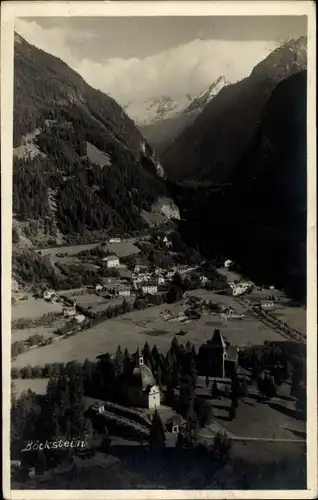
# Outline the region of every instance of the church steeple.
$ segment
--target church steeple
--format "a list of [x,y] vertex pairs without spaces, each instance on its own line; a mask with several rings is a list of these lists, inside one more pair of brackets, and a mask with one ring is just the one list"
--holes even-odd
[[139,346],[138,346],[136,354],[136,366],[139,367],[143,365],[144,363],[142,354],[141,354]]

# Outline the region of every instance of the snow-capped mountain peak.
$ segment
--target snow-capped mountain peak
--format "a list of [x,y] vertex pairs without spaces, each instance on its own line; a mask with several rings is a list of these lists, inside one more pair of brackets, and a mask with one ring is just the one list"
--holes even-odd
[[124,107],[126,112],[139,126],[143,126],[155,123],[164,119],[171,118],[182,113],[193,99],[193,96],[186,94],[181,94],[173,97],[165,96],[161,96],[155,99],[144,101],[135,101],[127,103]]
[[198,96],[192,100],[191,104],[186,108],[185,113],[187,113],[196,109],[201,109],[212,99],[226,86],[230,84],[229,83],[224,76],[220,76],[220,77]]
[[164,95],[157,98],[145,101],[136,101],[127,103],[124,108],[128,115],[140,126],[144,126],[179,116],[194,111],[200,112],[203,108],[212,98],[216,96],[221,89],[229,83],[224,76],[221,76],[216,80],[206,89],[205,89],[197,96],[186,93],[178,95],[172,97]]

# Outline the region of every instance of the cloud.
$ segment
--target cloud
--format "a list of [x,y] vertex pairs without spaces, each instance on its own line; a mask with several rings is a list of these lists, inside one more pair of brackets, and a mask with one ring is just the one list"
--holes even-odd
[[[174,47],[158,54],[142,59],[136,57],[127,59],[117,58],[95,61],[93,59],[81,58],[72,51],[72,43],[79,38],[79,31],[56,27],[44,29],[34,21],[29,21],[18,19],[16,25],[16,29],[26,40],[40,48],[62,59],[75,70],[91,85],[111,95],[123,104],[133,101],[141,101],[166,95],[173,96],[186,93],[197,94],[212,83],[215,79],[222,75],[230,82],[238,81],[248,75],[256,64],[268,55],[270,51],[277,47],[278,42],[258,41],[194,40],[188,43]],[[94,38],[94,33],[82,33],[82,38]],[[100,33],[97,44],[104,43]]]

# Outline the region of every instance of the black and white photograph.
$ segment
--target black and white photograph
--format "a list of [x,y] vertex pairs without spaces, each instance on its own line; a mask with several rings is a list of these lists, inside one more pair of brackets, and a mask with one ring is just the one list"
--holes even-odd
[[[5,453],[10,498],[64,498],[63,494],[86,489],[87,498],[94,498],[94,491],[157,490],[157,499],[172,489],[194,498],[193,491],[219,492],[219,498],[229,498],[231,491],[298,491],[298,498],[314,498],[318,482],[309,481],[309,466],[316,468],[317,386],[309,400],[309,384],[316,384],[317,315],[315,290],[309,293],[309,280],[316,285],[315,218],[308,200],[315,204],[315,140],[308,140],[316,125],[313,99],[309,107],[309,86],[315,80],[313,23],[314,9],[311,2],[269,2],[260,15],[237,15],[236,11],[214,7],[213,14],[193,9],[193,15],[166,11],[162,2],[108,2],[130,4],[132,14],[107,15],[108,4],[98,16],[86,1],[86,16],[55,2],[30,2],[30,13],[16,2],[4,2],[3,15],[15,4],[10,53],[2,49],[1,62],[6,87],[2,87],[2,106],[7,136],[2,136],[2,204],[9,204],[2,241],[9,246],[2,261],[2,280],[7,273],[6,299],[8,322],[1,328],[7,340],[2,364],[7,367],[7,433],[9,456]],[[290,14],[272,15],[269,7],[286,3],[300,6]],[[7,72],[3,65],[12,52],[12,60]],[[154,4],[153,15],[141,5]],[[161,14],[156,15],[155,4],[161,3]],[[12,122],[5,110],[12,110]]]

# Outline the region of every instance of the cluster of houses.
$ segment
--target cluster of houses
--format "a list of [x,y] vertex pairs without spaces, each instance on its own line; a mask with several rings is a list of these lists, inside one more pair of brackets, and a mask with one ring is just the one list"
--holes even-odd
[[168,236],[164,236],[163,239],[161,236],[157,236],[157,239],[162,241],[166,247],[167,248],[169,249],[172,248],[172,242],[166,237]]
[[104,298],[125,297],[129,297],[131,294],[131,290],[130,286],[125,284],[126,283],[117,283],[117,284],[113,286],[105,285],[98,283],[95,287],[95,293],[98,294],[103,294]]
[[56,303],[61,302],[61,299],[55,290],[49,289],[48,289],[44,291],[43,296],[44,300],[47,302],[51,302]]
[[[139,291],[146,295],[147,294],[156,294],[163,287],[171,282],[176,272],[182,273],[188,270],[188,266],[184,266],[174,267],[168,270],[159,267],[155,268],[150,268],[146,265],[140,264],[136,264],[133,269],[129,279],[120,278],[120,285],[117,280],[116,286],[111,287],[107,284],[97,284],[95,287],[95,292],[99,294],[107,292],[109,294],[109,298],[116,296],[126,297],[135,292]],[[120,263],[119,258],[115,255],[111,255],[104,258],[103,260],[109,268],[116,268],[120,267]],[[204,276],[200,276],[202,287],[208,282],[208,278]]]
[[76,305],[76,301],[67,301],[62,299],[55,290],[48,289],[43,292],[43,297],[45,301],[55,303],[62,303],[62,308],[63,316],[66,318],[73,318],[78,324],[82,324],[86,319],[83,314],[79,314]]
[[239,283],[229,282],[229,285],[232,290],[233,297],[234,296],[239,296],[252,291],[254,286],[252,282],[241,282]]

